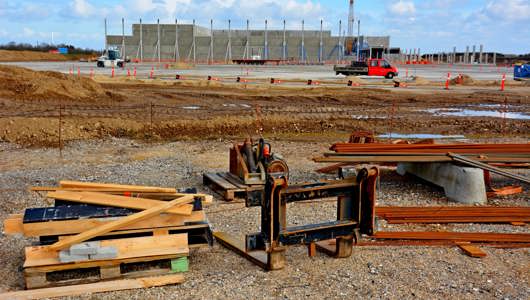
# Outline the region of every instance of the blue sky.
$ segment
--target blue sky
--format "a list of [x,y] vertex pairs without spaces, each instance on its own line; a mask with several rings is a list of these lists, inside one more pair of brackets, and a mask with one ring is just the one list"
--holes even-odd
[[[194,19],[201,25],[208,26],[210,19],[214,19],[214,27],[219,28],[226,27],[227,20],[231,19],[234,27],[243,28],[246,18],[250,19],[252,28],[263,28],[264,19],[268,19],[271,28],[280,28],[282,20],[286,18],[289,29],[300,29],[303,18],[308,29],[317,29],[322,18],[326,28],[338,33],[338,20],[342,18],[343,24],[347,24],[348,0],[155,0],[68,0],[54,1],[32,0],[0,0],[0,44],[12,41],[36,43],[53,41],[69,43],[78,46],[100,49],[104,46],[103,31],[103,18],[108,17],[110,34],[121,34],[121,17],[127,18],[126,33],[131,31],[130,24],[142,17],[145,23],[154,22],[159,18],[164,22],[174,22],[175,17],[187,23]],[[530,0],[356,0],[356,18],[360,19],[362,35],[390,35],[392,47],[421,48],[423,53],[430,51],[449,51],[454,45],[461,51],[466,45],[485,44],[485,51],[495,51],[507,53],[530,53]]]

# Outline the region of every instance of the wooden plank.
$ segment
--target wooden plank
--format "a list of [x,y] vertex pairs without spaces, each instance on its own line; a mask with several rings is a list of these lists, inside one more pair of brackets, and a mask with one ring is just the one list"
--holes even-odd
[[88,230],[79,234],[57,242],[53,245],[49,246],[51,250],[61,250],[70,247],[71,245],[79,243],[103,234],[119,229],[132,224],[141,220],[147,219],[163,212],[175,206],[186,204],[193,200],[193,196],[184,196],[184,197],[170,201],[143,211],[97,227]]
[[479,258],[487,256],[487,254],[478,247],[474,245],[472,245],[468,243],[458,243],[457,246],[463,250],[468,256]]
[[229,173],[217,173],[219,174],[217,175],[226,180],[240,189],[246,190],[248,187],[240,178],[233,174]]
[[89,294],[114,291],[148,288],[180,283],[184,282],[184,276],[181,274],[171,274],[173,275],[168,275],[153,277],[148,277],[133,279],[126,279],[110,281],[105,281],[88,284],[74,285],[61,287],[47,288],[30,290],[11,292],[0,294],[0,299],[38,299],[59,297],[72,296],[84,294]]
[[225,190],[239,190],[236,186],[229,182],[225,179],[216,174],[212,173],[209,173],[204,175],[205,176],[213,183],[219,186]]
[[129,185],[117,184],[99,183],[87,182],[73,181],[63,180],[59,182],[61,187],[88,188],[102,188],[121,189],[132,192],[152,192],[171,193],[175,193],[177,192],[175,188],[167,188],[147,186]]
[[65,191],[76,192],[80,192],[84,191],[89,192],[97,192],[120,195],[127,194],[131,194],[132,197],[137,197],[150,199],[169,198],[171,200],[183,196],[188,195],[192,195],[195,197],[201,198],[203,204],[209,204],[213,203],[213,196],[208,194],[200,193],[181,193],[177,192],[173,193],[153,192],[137,192],[135,191],[131,192],[124,189],[114,188],[80,188],[49,187],[41,186],[35,186],[30,188],[30,191],[43,192]]
[[100,278],[103,279],[112,279],[119,278],[121,275],[120,265],[115,265],[113,266],[108,266],[100,267]]
[[[127,230],[123,230],[113,231],[100,236],[110,237],[111,238],[116,235],[120,235],[120,236],[132,234],[146,234],[144,235],[150,234],[154,235],[155,231],[158,230],[160,231],[163,230],[169,231],[175,231],[177,230],[183,232],[187,230],[201,229],[205,229],[210,226],[207,224],[200,224],[198,225],[176,226],[159,228],[159,229],[146,228],[146,229]],[[68,237],[68,234],[63,236],[59,236],[58,239],[60,240]]]
[[[126,208],[130,209],[145,210],[167,203],[164,201],[148,199],[104,194],[105,193],[87,192],[77,192],[58,191],[54,192],[49,192],[46,197],[63,200],[81,203]],[[186,204],[166,210],[166,212],[169,213],[183,215],[190,215],[193,209],[193,205]]]
[[[51,246],[33,246],[25,248],[25,259],[24,268],[33,268],[46,266],[50,270],[85,268],[95,266],[101,266],[101,261],[108,261],[120,263],[122,261],[131,258],[136,258],[162,256],[172,255],[175,256],[187,256],[189,253],[187,233],[178,234],[118,239],[104,240],[100,241],[101,247],[113,247],[117,249],[118,257],[111,259],[95,260],[71,263],[64,263],[60,262],[58,252],[51,249]],[[30,269],[27,273],[31,273]]]
[[[88,228],[91,228],[103,225],[116,220],[116,218],[95,218],[93,219],[87,219],[69,220],[45,222],[31,223],[26,223],[22,225],[22,233],[26,236],[33,237],[43,236],[66,235],[77,234],[84,231]],[[184,216],[172,214],[163,214],[139,221],[123,227],[116,231],[112,231],[111,233],[117,233],[123,231],[140,230],[147,229],[182,226],[187,222],[201,222],[206,220],[204,211],[193,211],[191,216]]]
[[23,224],[23,215],[21,214],[13,214],[8,216],[8,218],[4,220],[4,226],[3,233],[12,235],[13,234],[22,234],[24,233]]

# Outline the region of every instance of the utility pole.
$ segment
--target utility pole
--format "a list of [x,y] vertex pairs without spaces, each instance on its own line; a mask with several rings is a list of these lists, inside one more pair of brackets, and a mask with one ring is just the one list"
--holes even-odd
[[142,20],[140,17],[140,43],[139,47],[140,57],[140,61],[143,62],[143,30]]
[[342,61],[343,50],[342,41],[342,20],[339,20],[339,33],[338,48],[337,63],[341,63],[339,62]]
[[231,21],[229,18],[228,23],[228,38],[227,51],[225,59],[225,62],[228,63],[232,61],[232,51],[231,34]]
[[210,63],[213,64],[214,60],[214,45],[213,28],[213,19],[211,19],[210,30],[210,53],[209,57],[210,59]]
[[243,58],[245,59],[250,59],[250,40],[249,20],[247,18],[246,25],[246,42],[245,51],[246,57]]
[[193,21],[192,34],[192,38],[193,38],[192,42],[193,60],[194,65],[196,62],[196,41],[195,24],[195,19]]
[[304,35],[305,27],[304,20],[302,20],[302,28],[301,45],[301,57],[302,63],[306,64],[305,57],[305,39]]
[[358,27],[357,44],[357,52],[356,50],[357,61],[360,61],[360,20],[358,20]]
[[[105,17],[104,22],[104,26],[105,42],[105,52],[109,53],[108,52],[107,32],[107,20]],[[53,38],[53,33],[52,35],[52,40]]]
[[319,63],[323,63],[323,29],[323,21],[321,18],[320,27],[320,34],[319,51]]
[[179,47],[179,42],[178,23],[178,19],[175,19],[175,62],[179,62],[180,58]]
[[283,20],[283,34],[282,51],[282,59],[285,60],[287,59],[287,51],[286,34],[286,20]]
[[125,59],[125,51],[126,53],[125,46],[125,36],[124,27],[125,29],[124,22],[124,18],[122,18],[122,44],[121,53],[122,51],[121,55],[122,59]]
[[160,31],[160,21],[161,20],[157,19],[157,47],[158,63],[162,62],[161,61],[161,50]]
[[269,59],[268,46],[268,22],[266,18],[265,23],[264,41],[264,58],[265,60]]
[[353,36],[354,24],[354,0],[350,0],[349,3],[349,7],[348,26],[348,37],[352,37]]

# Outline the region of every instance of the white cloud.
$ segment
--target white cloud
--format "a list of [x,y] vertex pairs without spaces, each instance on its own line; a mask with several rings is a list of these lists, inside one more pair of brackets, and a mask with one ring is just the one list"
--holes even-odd
[[399,15],[413,15],[416,11],[415,5],[414,2],[410,1],[405,1],[401,0],[397,2],[392,4],[391,4],[389,8],[390,12]]
[[24,37],[33,37],[35,35],[35,31],[29,28],[25,27],[23,29],[23,33],[22,33]]
[[154,4],[152,0],[135,0],[131,2],[130,8],[134,11],[140,13],[147,13],[153,11],[156,7],[155,2]]
[[70,3],[70,7],[72,10],[73,14],[79,17],[83,17],[85,18],[94,15],[95,11],[95,10],[94,6],[85,0],[73,0],[71,4]]
[[518,20],[527,19],[530,15],[530,1],[526,0],[505,0],[503,1],[491,1],[485,6],[484,12],[488,15],[494,18],[501,18],[511,20]]

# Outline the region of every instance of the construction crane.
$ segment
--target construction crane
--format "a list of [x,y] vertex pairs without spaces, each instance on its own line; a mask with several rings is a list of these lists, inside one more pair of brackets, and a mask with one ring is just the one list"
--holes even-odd
[[354,2],[356,1],[352,0],[349,0],[349,7],[348,26],[348,37],[352,37],[353,36],[354,26]]

